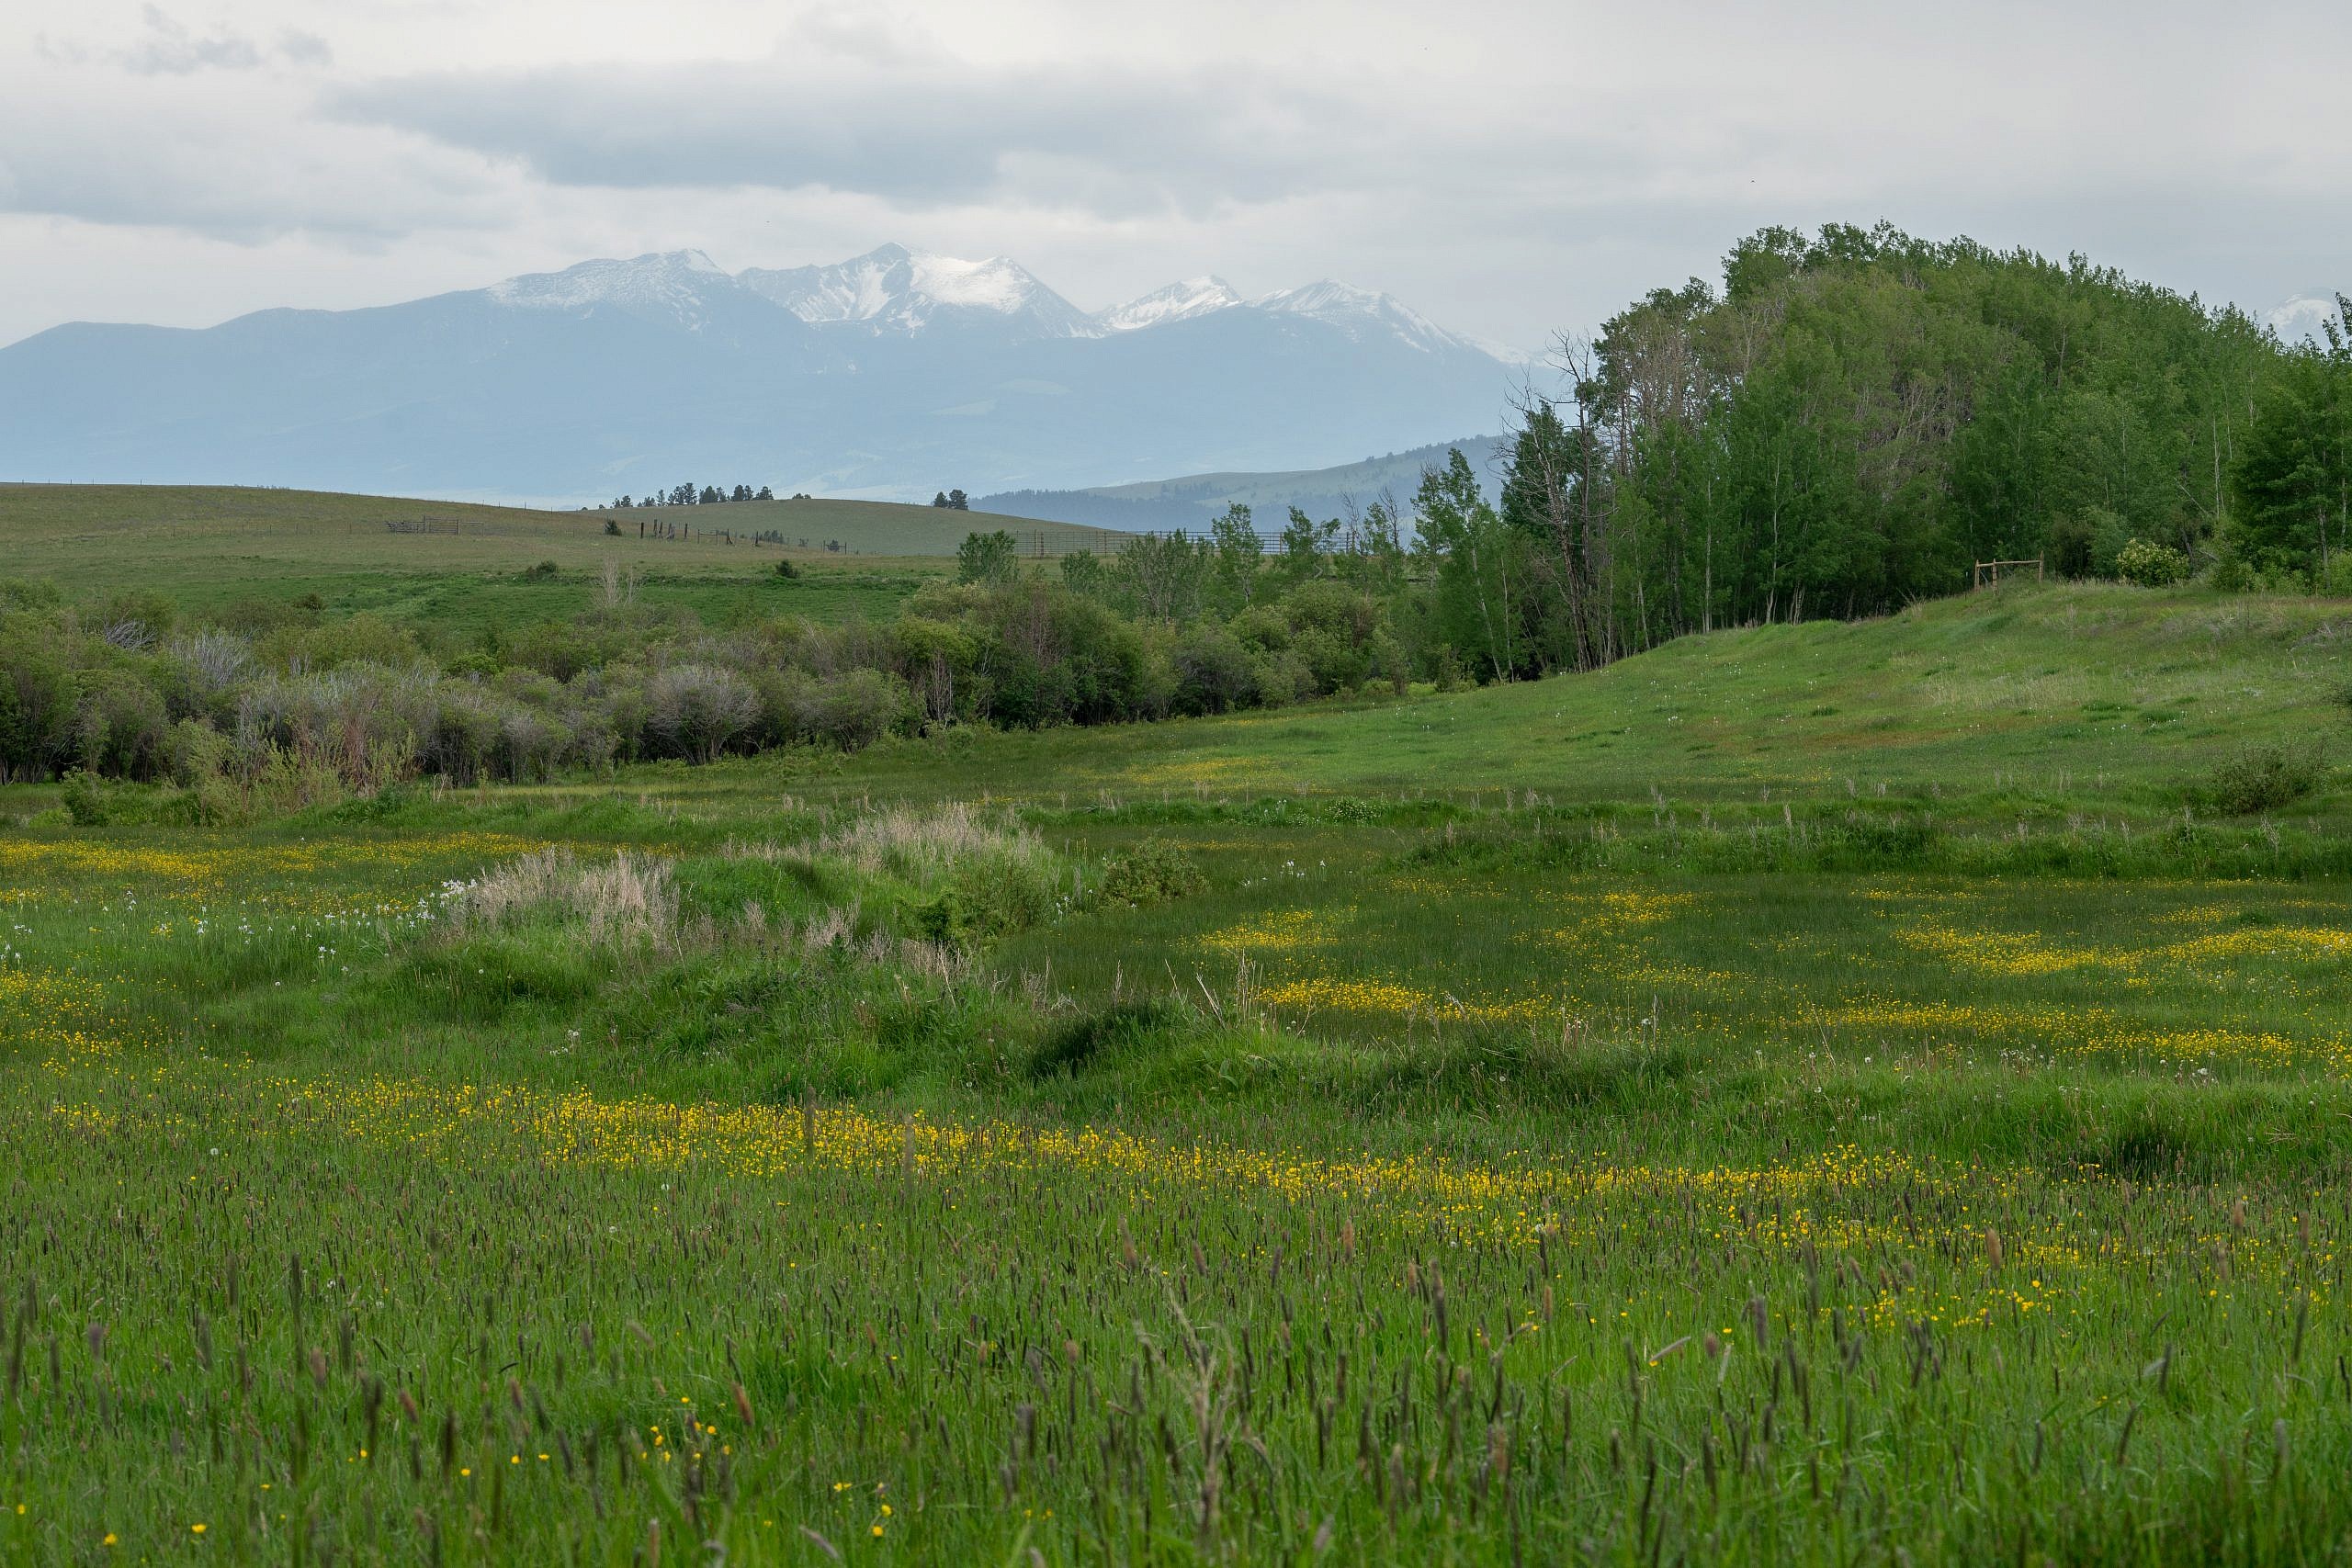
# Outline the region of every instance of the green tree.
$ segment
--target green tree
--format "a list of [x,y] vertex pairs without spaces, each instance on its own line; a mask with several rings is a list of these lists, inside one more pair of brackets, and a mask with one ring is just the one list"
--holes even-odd
[[1138,535],[1123,547],[1114,561],[1114,579],[1136,613],[1148,620],[1168,621],[1189,619],[1199,611],[1211,553],[1206,541],[1192,541],[1182,528],[1164,536]]
[[1327,556],[1340,530],[1337,519],[1319,525],[1296,505],[1291,505],[1281,536],[1281,573],[1293,583],[1309,581],[1322,574]]
[[1510,680],[1519,671],[1520,643],[1516,617],[1524,608],[1513,599],[1522,595],[1521,545],[1485,498],[1476,476],[1460,449],[1453,448],[1443,466],[1425,468],[1416,498],[1420,548],[1433,568],[1433,620],[1438,637],[1459,651],[1482,679]]
[[2347,542],[2347,507],[2352,507],[2352,356],[2340,343],[2334,350],[2307,349],[2290,355],[2257,399],[2253,423],[2246,432],[2233,470],[2232,542],[2257,567],[2327,575]]
[[1000,529],[985,534],[975,532],[968,534],[957,550],[957,581],[965,583],[993,583],[1012,581],[1019,573],[1017,543],[1009,532]]
[[1220,597],[1228,608],[1247,607],[1254,596],[1263,547],[1249,506],[1235,502],[1211,524],[1209,542],[1214,554],[1215,573]]
[[54,631],[28,615],[12,615],[0,623],[0,783],[47,777],[61,760],[70,741],[78,695],[78,684],[74,672],[53,650]]
[[1108,576],[1103,559],[1091,550],[1078,549],[1061,558],[1060,573],[1064,585],[1073,592],[1091,598],[1100,598],[1108,589]]

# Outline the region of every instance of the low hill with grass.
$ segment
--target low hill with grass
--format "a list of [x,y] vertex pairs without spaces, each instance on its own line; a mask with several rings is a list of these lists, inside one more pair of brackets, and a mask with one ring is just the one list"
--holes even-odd
[[[2185,787],[2244,747],[2279,746],[2352,761],[2352,601],[2081,584],[2026,585],[1923,603],[1886,618],[1754,627],[1687,637],[1597,671],[1398,699],[1373,699],[1092,732],[991,736],[958,761],[957,788],[983,784],[1001,793],[1211,795],[1295,792],[1457,797],[1467,792],[1531,792],[1562,802],[1647,804],[1654,795],[1768,805],[1804,796],[1923,799],[2047,795],[2177,808]],[[917,789],[930,764],[919,747],[860,762]]]
[[[838,619],[853,612],[880,618],[941,567],[967,532],[1005,529],[1029,548],[1057,555],[1102,532],[1015,517],[872,502],[817,500],[652,509],[611,513],[617,534],[605,532],[605,514],[291,490],[209,486],[2,484],[0,496],[0,575],[45,578],[65,585],[131,581],[198,612],[216,612],[246,598],[283,603],[316,593],[329,613],[368,611],[465,628],[564,615],[591,603],[607,560],[638,576],[649,602],[683,604],[713,619],[742,608]],[[789,558],[803,576],[796,584],[777,581],[776,560]]]

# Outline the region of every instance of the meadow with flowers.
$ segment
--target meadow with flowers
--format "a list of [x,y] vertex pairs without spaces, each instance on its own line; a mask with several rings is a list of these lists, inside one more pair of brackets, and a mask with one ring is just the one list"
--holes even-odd
[[1763,628],[1688,639],[1589,676],[1102,731],[974,734],[461,790],[419,784],[234,827],[62,822],[52,787],[0,788],[1,1561],[320,1562],[2330,1562],[2352,1557],[2352,788],[2337,760],[2291,799],[2233,811],[2229,772],[2266,748],[2352,742],[2352,612],[2341,604],[2017,590],[1857,626]]

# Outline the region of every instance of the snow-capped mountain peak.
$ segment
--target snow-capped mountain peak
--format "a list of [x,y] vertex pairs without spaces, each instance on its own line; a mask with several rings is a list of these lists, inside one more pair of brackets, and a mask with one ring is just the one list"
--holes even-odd
[[739,281],[811,324],[866,323],[871,330],[919,331],[942,310],[990,314],[1016,321],[1043,336],[1081,335],[1086,326],[1086,316],[1016,263],[1001,257],[970,261],[888,244],[841,264],[782,269],[747,269]]
[[1442,347],[1474,347],[1388,295],[1327,279],[1269,294],[1249,301],[1253,308],[1270,312],[1299,315],[1335,325],[1359,337],[1368,333],[1393,333],[1425,352]]
[[1130,301],[1096,312],[1092,320],[1104,332],[1126,332],[1188,319],[1240,305],[1243,298],[1221,278],[1211,275],[1172,283]]
[[733,280],[699,249],[644,254],[631,259],[604,259],[582,262],[560,272],[520,276],[493,285],[484,291],[495,303],[523,309],[577,310],[599,305],[673,312],[684,317],[697,316],[704,294],[714,286],[725,288]]
[[[775,308],[823,334],[908,339],[932,331],[980,332],[998,343],[1114,337],[1233,310],[1311,320],[1362,344],[1394,339],[1426,354],[1468,351],[1508,360],[1513,358],[1441,328],[1390,296],[1328,279],[1246,299],[1223,279],[1209,274],[1180,281],[1095,313],[1084,312],[1009,257],[968,260],[889,243],[840,263],[728,273],[697,249],[583,262],[562,271],[513,277],[481,291],[485,299],[509,309],[578,313],[602,309],[677,323],[693,332],[760,333],[759,320]],[[2316,296],[2282,305],[2269,319],[2292,341],[2284,311],[2317,311],[2326,301]],[[2293,319],[2315,333],[2318,314]]]

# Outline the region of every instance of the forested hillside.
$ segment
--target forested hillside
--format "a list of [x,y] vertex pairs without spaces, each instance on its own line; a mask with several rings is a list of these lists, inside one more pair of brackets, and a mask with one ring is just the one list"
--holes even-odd
[[1721,288],[1701,282],[1653,291],[1562,355],[1573,393],[1530,408],[1518,436],[1498,513],[1454,504],[1458,483],[1423,491],[1422,509],[1455,576],[1446,623],[1476,668],[1519,671],[1594,664],[1682,633],[1728,624],[1875,613],[1969,586],[1975,562],[2040,557],[2063,575],[2167,577],[2210,569],[2222,585],[2352,586],[2340,565],[2352,479],[2352,359],[2338,331],[2328,346],[2288,351],[2235,309],[2218,310],[2089,263],[1921,240],[1882,227],[1762,231],[1733,249]]

